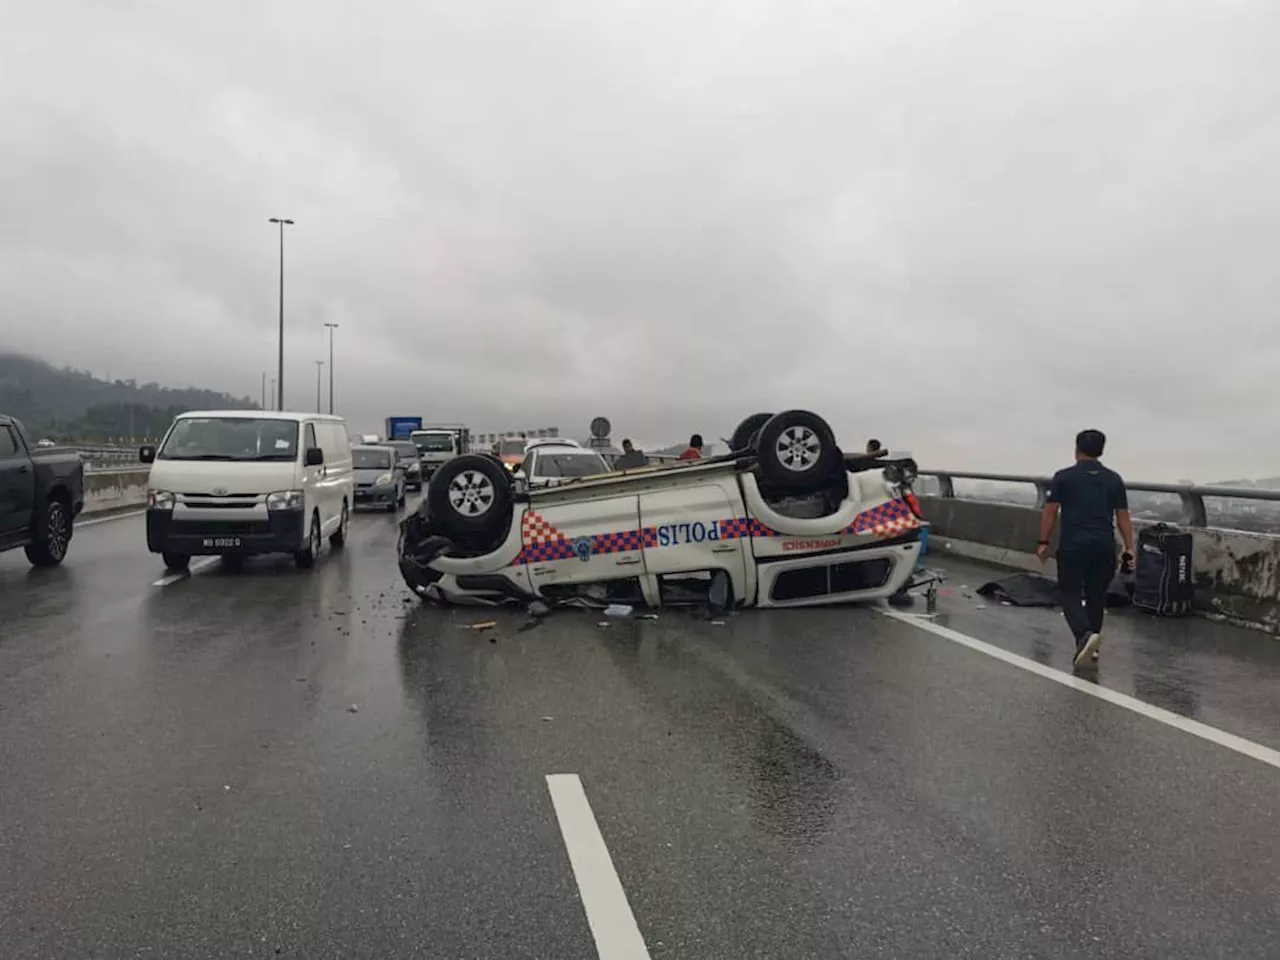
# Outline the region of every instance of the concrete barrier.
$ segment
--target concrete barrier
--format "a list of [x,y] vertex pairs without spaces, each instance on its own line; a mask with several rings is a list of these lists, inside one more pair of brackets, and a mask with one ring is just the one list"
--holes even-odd
[[[1280,537],[1207,526],[1191,530],[1194,542],[1193,558],[1197,609],[1273,633],[1280,633]],[[1042,566],[1034,554],[1039,537],[1040,511],[1023,506],[957,498],[921,497],[922,509],[931,527],[929,551],[971,558],[1010,569],[1041,571],[1056,576],[1054,561]],[[1139,528],[1148,525],[1138,520],[1134,525]],[[1052,547],[1056,550],[1056,531]]]
[[85,473],[85,503],[83,514],[89,515],[145,505],[149,467],[134,467],[120,470],[97,470]]

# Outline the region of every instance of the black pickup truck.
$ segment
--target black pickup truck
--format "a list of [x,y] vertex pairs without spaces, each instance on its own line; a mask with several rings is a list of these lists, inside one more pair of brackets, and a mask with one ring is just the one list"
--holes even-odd
[[39,448],[31,442],[20,422],[0,414],[0,552],[22,546],[32,564],[39,567],[57,566],[64,559],[73,533],[73,525],[84,504],[84,479],[82,462],[78,451],[64,448]]

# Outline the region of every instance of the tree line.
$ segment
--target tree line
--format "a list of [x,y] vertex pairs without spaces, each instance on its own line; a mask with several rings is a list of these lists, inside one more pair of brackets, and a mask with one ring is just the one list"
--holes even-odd
[[162,436],[176,415],[194,409],[258,409],[260,405],[248,398],[235,398],[223,392],[199,388],[172,388],[153,383],[138,384],[135,380],[107,380],[94,377],[92,373],[68,367],[57,368],[47,362],[16,354],[0,354],[0,413],[18,418],[35,438],[46,437],[63,442],[115,442]]

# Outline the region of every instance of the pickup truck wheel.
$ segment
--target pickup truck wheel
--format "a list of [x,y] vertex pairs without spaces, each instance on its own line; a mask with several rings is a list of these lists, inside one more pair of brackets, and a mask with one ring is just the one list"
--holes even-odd
[[428,513],[451,532],[491,533],[501,529],[509,522],[512,503],[511,480],[505,467],[495,458],[483,455],[463,455],[452,459],[438,468],[427,490]]
[[164,552],[161,556],[167,570],[171,572],[184,572],[188,570],[190,561],[189,555],[175,552]]
[[72,531],[72,524],[70,510],[64,502],[58,499],[52,499],[45,505],[45,515],[38,528],[37,539],[24,549],[31,564],[38,567],[50,567],[59,565],[65,557]]
[[817,491],[831,480],[842,459],[830,427],[821,417],[807,411],[793,410],[774,415],[760,430],[756,444],[757,460],[765,479],[777,487],[791,491]]
[[737,453],[754,449],[760,429],[772,418],[773,414],[767,413],[756,413],[746,418],[737,426],[730,439],[730,452]]

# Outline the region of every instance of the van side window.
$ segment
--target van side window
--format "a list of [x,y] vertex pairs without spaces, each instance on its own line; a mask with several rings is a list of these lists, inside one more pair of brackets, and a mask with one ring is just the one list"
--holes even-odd
[[0,459],[10,458],[16,456],[18,452],[18,448],[16,440],[10,427],[6,425],[0,427]]
[[320,446],[317,442],[316,434],[313,423],[307,423],[305,427],[303,449],[304,452],[314,447]]

